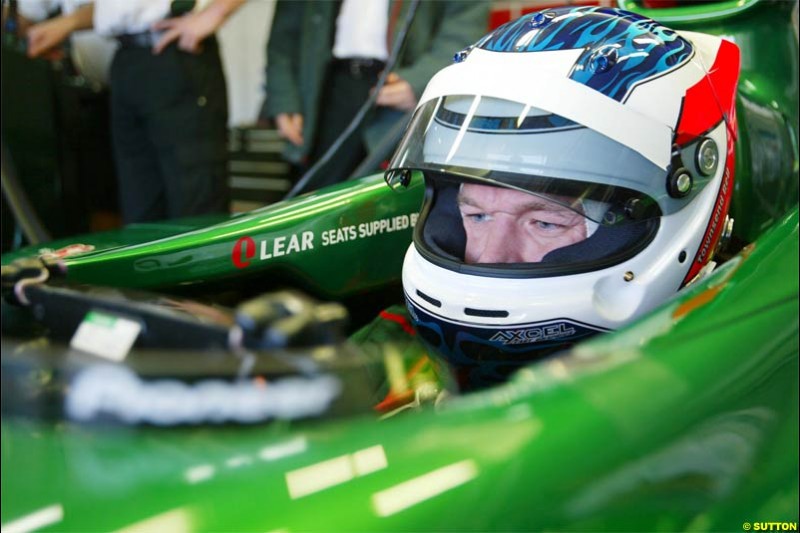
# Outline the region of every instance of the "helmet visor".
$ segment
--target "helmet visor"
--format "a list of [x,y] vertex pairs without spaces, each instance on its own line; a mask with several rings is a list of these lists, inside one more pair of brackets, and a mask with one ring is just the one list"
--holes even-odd
[[587,127],[558,115],[521,103],[490,97],[454,95],[428,101],[417,110],[402,141],[390,163],[386,176],[387,182],[394,187],[405,182],[413,169],[425,171],[426,179],[433,180],[443,176],[524,191],[540,197],[543,203],[555,203],[600,225],[617,225],[659,217],[667,210],[679,209],[679,205],[673,205],[665,190],[665,171],[635,151]]

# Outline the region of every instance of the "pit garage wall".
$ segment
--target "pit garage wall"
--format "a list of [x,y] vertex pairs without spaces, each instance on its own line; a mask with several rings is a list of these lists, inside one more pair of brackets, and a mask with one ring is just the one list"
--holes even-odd
[[266,46],[272,22],[276,0],[249,0],[235,13],[230,18],[218,31],[224,68],[227,82],[229,106],[229,125],[233,127],[252,124],[256,121],[263,97],[263,89],[265,81]]

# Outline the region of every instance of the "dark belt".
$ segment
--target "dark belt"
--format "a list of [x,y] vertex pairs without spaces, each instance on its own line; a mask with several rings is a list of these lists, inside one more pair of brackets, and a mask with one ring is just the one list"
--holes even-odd
[[348,72],[353,78],[360,78],[368,76],[375,76],[385,68],[385,62],[380,60],[369,58],[334,58],[332,65],[334,70]]
[[[157,31],[145,31],[143,32],[117,35],[115,37],[121,48],[153,48],[160,40],[164,33]],[[217,43],[214,35],[210,35],[202,41],[203,45],[213,46]]]
[[117,35],[116,39],[122,48],[153,48],[163,35],[163,32],[145,31],[143,32]]

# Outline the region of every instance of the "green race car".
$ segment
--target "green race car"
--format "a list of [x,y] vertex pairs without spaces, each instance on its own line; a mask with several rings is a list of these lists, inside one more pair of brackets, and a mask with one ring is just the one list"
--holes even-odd
[[719,253],[717,269],[634,321],[521,367],[504,382],[474,391],[461,390],[444,363],[419,338],[403,299],[401,269],[426,194],[421,172],[412,172],[405,191],[391,190],[380,175],[350,181],[234,217],[134,225],[115,232],[76,237],[3,255],[2,426],[2,531],[539,531],[708,531],[797,530],[800,475],[798,469],[798,48],[795,2],[727,1],[654,9],[626,0],[619,5],[677,28],[724,36],[741,47],[741,71],[736,99],[737,141],[731,254]]

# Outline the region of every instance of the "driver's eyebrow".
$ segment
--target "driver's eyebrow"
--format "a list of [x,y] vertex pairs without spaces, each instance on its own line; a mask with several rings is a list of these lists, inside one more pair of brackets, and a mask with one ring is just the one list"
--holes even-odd
[[[530,210],[545,211],[554,213],[579,214],[567,207],[554,202],[541,199],[533,199],[532,201],[520,205],[519,207],[522,212]],[[481,205],[479,201],[469,196],[466,196],[459,192],[457,199],[458,205],[466,205],[480,209],[484,209],[484,206]]]
[[459,193],[457,197],[457,201],[458,205],[468,205],[473,207],[482,208],[476,201],[469,197]]

